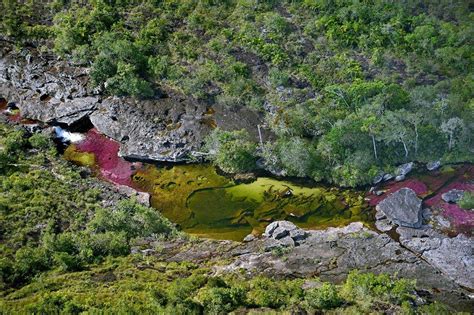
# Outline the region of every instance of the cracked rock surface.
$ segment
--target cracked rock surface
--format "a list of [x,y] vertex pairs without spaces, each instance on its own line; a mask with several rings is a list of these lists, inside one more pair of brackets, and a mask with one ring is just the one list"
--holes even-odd
[[262,117],[256,112],[247,108],[231,109],[217,105],[212,108],[208,105],[172,92],[151,100],[140,100],[124,97],[104,97],[99,89],[91,88],[88,68],[75,66],[65,61],[58,60],[56,56],[42,54],[33,49],[27,49],[17,52],[10,45],[2,43],[0,50],[0,97],[14,103],[19,107],[22,117],[50,124],[63,124],[74,128],[90,121],[99,131],[121,143],[120,154],[127,158],[173,162],[189,161],[202,156],[200,151],[204,139],[214,127],[228,130],[247,129],[257,140],[257,125],[262,123]]
[[[438,240],[426,251],[420,257],[418,245],[411,245],[402,240],[402,244],[385,234],[381,234],[364,227],[362,223],[356,222],[344,227],[305,231],[307,237],[294,246],[286,246],[270,235],[265,236],[243,243],[224,241],[203,240],[191,245],[184,243],[159,243],[160,253],[156,255],[167,261],[186,261],[211,262],[225,261],[213,267],[215,275],[236,272],[243,272],[250,277],[259,274],[275,277],[306,277],[319,276],[321,280],[338,283],[344,280],[351,270],[358,269],[365,272],[397,274],[399,276],[417,280],[417,286],[443,302],[460,310],[472,310],[474,302],[469,296],[471,288],[463,277],[467,278],[472,274],[472,262],[468,256],[470,239],[461,237],[454,244],[447,240]],[[437,259],[442,260],[442,256],[454,249],[466,255],[458,261],[456,254],[443,265],[435,263]],[[273,250],[278,247],[286,249],[282,252]],[[458,269],[458,277],[454,276],[454,269]],[[459,269],[458,264],[464,264],[464,269]],[[275,223],[269,230],[278,228]]]
[[[421,226],[422,222],[422,201],[411,188],[402,188],[401,189],[387,197],[376,206],[376,210],[386,216],[389,221],[400,226],[412,227],[416,228]],[[383,220],[383,217],[379,218]]]

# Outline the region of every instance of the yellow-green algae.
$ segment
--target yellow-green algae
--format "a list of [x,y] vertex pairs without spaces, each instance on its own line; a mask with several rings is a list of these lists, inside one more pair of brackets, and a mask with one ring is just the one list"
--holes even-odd
[[76,146],[73,144],[67,147],[64,153],[64,158],[67,160],[83,166],[88,166],[86,167],[94,168],[96,165],[95,155],[92,153],[79,151]]
[[285,181],[263,177],[249,184],[236,184],[232,180],[218,174],[212,165],[179,165],[169,168],[149,165],[137,172],[133,179],[137,187],[151,193],[151,204],[167,217],[178,224],[189,233],[213,238],[239,240],[249,233],[261,233],[266,225],[273,220],[290,220],[302,227],[311,228],[322,228],[330,226],[338,226],[360,220],[365,221],[369,220],[369,214],[362,195],[352,191],[321,187],[304,187]]
[[[214,166],[207,164],[195,164],[168,166],[158,166],[146,164],[136,171],[132,178],[133,187],[151,194],[151,205],[172,221],[180,225],[183,230],[191,234],[218,239],[242,240],[244,236],[250,233],[261,233],[269,222],[276,220],[289,220],[304,228],[321,228],[344,225],[354,221],[370,221],[370,209],[365,203],[362,194],[352,191],[320,186],[314,187],[305,187],[286,181],[262,177],[251,183],[236,184],[233,180],[218,174]],[[96,163],[94,154],[79,151],[71,144],[64,153],[65,158],[79,164],[95,168]]]

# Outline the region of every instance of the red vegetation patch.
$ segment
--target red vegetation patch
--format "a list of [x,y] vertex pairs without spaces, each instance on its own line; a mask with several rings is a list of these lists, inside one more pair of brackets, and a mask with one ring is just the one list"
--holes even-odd
[[402,188],[409,188],[415,191],[416,194],[420,197],[424,197],[428,193],[428,189],[425,183],[415,178],[411,178],[400,182],[391,181],[384,185],[381,189],[387,191],[383,195],[379,196],[371,195],[370,197],[369,204],[372,206],[376,206],[380,202],[385,199],[388,195],[397,191]]
[[129,162],[118,156],[120,145],[119,143],[101,134],[96,129],[92,129],[87,132],[84,140],[77,144],[76,145],[78,151],[92,153],[95,155],[97,166],[100,171],[100,175],[107,180],[117,184],[132,186],[132,182],[131,177],[135,171],[134,163]]

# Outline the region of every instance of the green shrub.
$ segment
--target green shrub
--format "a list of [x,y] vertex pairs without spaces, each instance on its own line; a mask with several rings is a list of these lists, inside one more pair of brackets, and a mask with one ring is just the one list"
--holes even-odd
[[249,135],[245,130],[228,132],[230,131],[223,131],[219,129],[215,129],[206,139],[206,148],[209,153],[209,159],[215,163],[220,168],[224,171],[229,173],[246,172],[254,170],[256,166],[256,157],[255,155],[256,145],[249,140]]
[[474,209],[474,193],[469,191],[465,191],[463,195],[463,196],[459,202],[459,206],[464,209],[470,210]]
[[51,145],[51,140],[46,136],[42,134],[37,133],[33,135],[28,139],[28,140],[31,145],[33,148],[42,149],[46,149],[50,147]]
[[305,300],[308,305],[310,309],[321,310],[331,309],[338,307],[342,305],[344,301],[340,296],[337,288],[333,284],[325,283],[320,287],[311,289],[305,292]]
[[352,301],[362,300],[369,301],[377,300],[387,301],[399,305],[403,302],[412,300],[415,286],[415,282],[410,280],[402,279],[397,280],[386,274],[377,275],[370,273],[363,274],[355,270],[350,272],[346,281],[343,287],[344,294]]

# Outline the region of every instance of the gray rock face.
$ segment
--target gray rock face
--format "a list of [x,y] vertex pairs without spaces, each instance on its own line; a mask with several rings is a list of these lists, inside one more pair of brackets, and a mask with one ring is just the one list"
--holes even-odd
[[[434,241],[431,247],[410,245],[410,249],[405,248],[385,234],[379,234],[364,227],[362,223],[355,222],[343,228],[330,228],[319,231],[306,231],[307,235],[305,242],[295,247],[287,246],[292,250],[283,257],[274,256],[269,248],[279,246],[279,242],[272,238],[263,238],[231,250],[227,255],[234,260],[227,265],[216,267],[216,274],[245,271],[250,276],[262,273],[274,277],[317,275],[323,281],[342,281],[351,270],[356,269],[378,273],[398,274],[404,277],[416,279],[419,287],[428,291],[444,302],[462,309],[469,309],[474,303],[464,294],[468,292],[458,285],[461,284],[470,287],[470,282],[462,279],[472,277],[473,259],[466,256],[472,248],[472,242],[466,237],[462,237],[462,242],[458,241],[457,245],[442,245],[448,240],[440,241]],[[425,260],[419,257],[420,253],[429,248],[442,248],[431,254],[428,250]],[[413,233],[418,233],[423,230],[416,229],[402,228],[413,232],[407,233],[407,240],[414,238]],[[265,253],[259,251],[262,246],[267,249]],[[454,250],[454,255],[449,254],[449,250]],[[443,260],[444,255],[451,257]],[[443,264],[435,263],[442,260]],[[461,269],[460,264],[465,264]],[[420,240],[427,237],[423,236]]]
[[377,205],[376,209],[384,214],[392,222],[400,226],[412,227],[417,228],[421,226],[422,222],[422,216],[421,218],[422,210],[421,205],[422,201],[419,199],[414,191],[408,188],[403,188],[389,196]]
[[433,161],[426,164],[426,167],[428,171],[432,171],[438,169],[441,165],[441,161],[437,160],[438,161]]
[[[258,139],[257,125],[261,124],[263,117],[258,113],[246,107],[230,110],[220,105],[214,105],[212,109],[205,104],[169,91],[167,98],[145,101],[128,98],[119,98],[113,97],[102,99],[101,90],[92,88],[89,79],[89,69],[82,67],[76,67],[65,61],[60,61],[53,55],[43,55],[32,49],[25,49],[18,53],[6,45],[0,45],[0,97],[17,104],[23,117],[37,120],[47,123],[57,123],[73,125],[88,118],[99,131],[121,143],[120,154],[126,158],[173,162],[193,160],[203,156],[201,149],[205,137],[217,126],[225,130],[247,129],[251,135]],[[264,140],[270,136],[268,130],[262,130]]]
[[408,162],[410,163],[407,163],[400,165],[397,169],[395,173],[396,176],[405,176],[410,172],[412,171],[414,164],[413,162]]
[[68,125],[72,125],[78,122],[92,113],[95,109],[99,99],[98,97],[83,97],[70,100],[61,101],[61,100],[54,98],[42,100],[40,99],[34,98],[21,102],[19,105],[21,113],[24,117],[48,123],[60,123]]
[[256,237],[252,234],[248,234],[243,240],[243,242],[250,242],[256,239]]
[[145,159],[160,161],[171,161],[175,162],[188,160],[202,145],[203,137],[209,133],[212,128],[209,122],[213,118],[206,113],[206,107],[187,100],[177,103],[173,102],[169,99],[143,101],[139,101],[129,98],[110,97],[102,101],[97,110],[90,115],[91,122],[100,132],[122,143],[120,155],[128,158]]
[[441,197],[445,202],[452,203],[456,203],[461,200],[464,194],[464,192],[463,190],[453,189],[443,194],[442,193]]
[[409,228],[402,228],[398,227],[397,231],[400,235],[400,241],[402,245],[418,253],[433,266],[439,269],[441,272],[454,281],[467,288],[474,289],[474,240],[467,236],[460,234],[454,238],[450,238],[435,231],[428,227],[422,229],[416,230]]
[[306,238],[307,234],[305,231],[299,228],[291,222],[287,221],[276,221],[271,223],[266,227],[264,235],[265,236],[270,239],[278,240],[282,246],[297,245]]

